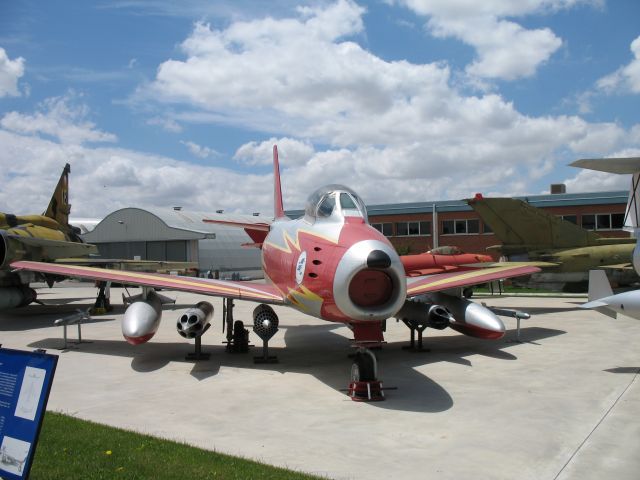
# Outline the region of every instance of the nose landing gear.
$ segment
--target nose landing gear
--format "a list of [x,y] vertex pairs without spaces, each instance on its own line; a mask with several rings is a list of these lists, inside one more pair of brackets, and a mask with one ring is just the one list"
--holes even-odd
[[348,396],[354,401],[368,402],[373,401],[381,401],[385,399],[384,395],[382,382],[377,379],[377,361],[373,352],[365,347],[360,346],[357,351],[351,369],[351,379],[348,390]]

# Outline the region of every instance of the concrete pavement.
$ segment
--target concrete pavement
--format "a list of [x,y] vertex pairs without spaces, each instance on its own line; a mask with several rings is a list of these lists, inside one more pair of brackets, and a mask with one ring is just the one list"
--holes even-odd
[[[386,336],[388,343],[379,353],[380,375],[386,386],[397,386],[384,402],[367,404],[350,401],[340,389],[346,388],[350,367],[349,329],[301,315],[292,309],[277,308],[282,328],[270,342],[281,363],[255,366],[251,358],[261,353],[261,342],[252,332],[250,337],[256,348],[249,354],[226,354],[221,331],[222,300],[210,298],[216,309],[214,325],[203,338],[203,350],[212,354],[208,361],[187,362],[184,358],[194,347],[175,333],[175,322],[181,312],[203,298],[195,294],[164,292],[178,300],[175,311],[165,309],[159,333],[147,344],[133,347],[122,340],[119,322],[123,312],[119,289],[111,289],[115,311],[82,326],[83,339],[92,341],[62,352],[62,327],[53,327],[53,320],[92,305],[96,289],[86,283],[64,282],[60,287],[39,289],[39,298],[49,306],[33,306],[0,313],[0,342],[4,347],[22,349],[44,348],[60,357],[48,409],[103,423],[333,478],[546,479],[637,479],[640,471],[640,347],[640,322],[623,316],[616,320],[576,307],[584,298],[482,298],[490,305],[529,311],[533,318],[522,322],[521,343],[515,342],[515,319],[504,319],[510,330],[501,341],[482,341],[450,331],[427,330],[426,342],[432,352],[413,353],[402,350],[410,334],[404,325],[390,320]],[[236,301],[235,317],[250,325],[254,304]],[[69,338],[76,338],[76,329],[69,326]]]

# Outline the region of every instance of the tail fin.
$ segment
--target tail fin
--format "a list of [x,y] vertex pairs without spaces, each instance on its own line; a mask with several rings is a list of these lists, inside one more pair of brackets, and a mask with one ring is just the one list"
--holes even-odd
[[589,302],[595,301],[613,295],[613,292],[606,274],[604,270],[589,270],[589,289],[588,293]]
[[581,305],[580,308],[586,308],[593,309],[611,318],[616,319],[617,317],[617,312],[611,308],[605,299],[613,295],[612,289],[605,273],[603,270],[589,270],[589,302]]
[[564,248],[579,247],[597,244],[599,236],[568,221],[559,218],[541,209],[532,206],[522,200],[509,198],[485,198],[478,194],[475,198],[465,200],[492,230],[501,242],[505,245],[522,245],[537,246],[547,248]]
[[64,168],[46,211],[45,211],[44,215],[55,220],[61,225],[68,225],[71,206],[69,203],[68,194],[68,176],[70,172],[70,165],[66,164]]
[[273,150],[274,176],[274,215],[276,219],[279,218],[285,217],[283,206],[282,194],[280,178],[279,163],[278,156],[277,145],[273,145]]

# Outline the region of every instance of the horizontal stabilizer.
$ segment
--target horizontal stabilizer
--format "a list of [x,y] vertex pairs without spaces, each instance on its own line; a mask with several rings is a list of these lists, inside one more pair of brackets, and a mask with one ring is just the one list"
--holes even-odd
[[611,318],[616,319],[617,317],[617,312],[607,306],[606,302],[599,300],[595,300],[597,301],[590,302],[580,305],[580,308],[588,309],[592,309]]
[[594,170],[604,172],[620,174],[632,174],[640,172],[640,157],[631,157],[627,158],[610,158],[588,159],[582,159],[572,162],[570,166]]

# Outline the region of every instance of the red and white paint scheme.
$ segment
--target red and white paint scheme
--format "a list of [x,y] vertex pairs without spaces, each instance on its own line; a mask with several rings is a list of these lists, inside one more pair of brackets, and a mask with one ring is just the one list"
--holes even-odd
[[[352,329],[356,345],[371,345],[383,342],[383,320],[395,317],[411,323],[440,329],[449,326],[465,334],[483,338],[500,338],[505,332],[504,324],[492,311],[461,296],[462,288],[500,279],[529,274],[539,271],[536,267],[507,265],[490,268],[472,268],[426,276],[407,276],[403,262],[389,241],[380,232],[369,225],[364,202],[352,189],[339,185],[321,187],[310,195],[302,218],[292,220],[285,216],[282,201],[277,149],[274,145],[274,221],[268,224],[248,216],[240,221],[229,222],[203,218],[204,222],[231,224],[245,229],[257,247],[262,248],[262,262],[267,283],[226,281],[25,261],[14,262],[11,268],[40,272],[44,274],[95,279],[145,287],[146,295],[129,307],[123,320],[123,332],[130,343],[148,341],[158,328],[161,311],[153,294],[153,288],[173,289],[255,302],[290,306],[306,314],[329,321],[347,324]],[[357,355],[353,377],[368,380],[375,376],[375,365],[369,360],[373,355]],[[261,309],[263,317],[267,311],[277,327],[277,318],[271,309]],[[148,305],[135,306],[141,302]]]
[[458,247],[452,246],[443,246],[420,254],[410,255],[403,255],[399,258],[404,266],[407,276],[419,276],[461,270],[466,270],[479,267],[473,264],[484,263],[493,263],[494,259],[489,255],[474,253],[466,253],[461,251]]

